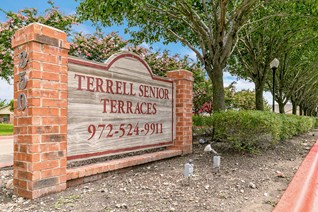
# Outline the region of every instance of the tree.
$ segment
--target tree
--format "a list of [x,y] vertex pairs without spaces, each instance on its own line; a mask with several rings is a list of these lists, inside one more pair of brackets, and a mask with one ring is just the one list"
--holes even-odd
[[[280,59],[282,63],[287,53],[317,36],[312,31],[314,24],[310,24],[311,17],[305,16],[300,13],[298,6],[301,6],[302,2],[287,2],[275,2],[275,4],[266,4],[263,8],[256,11],[253,15],[252,23],[243,29],[239,35],[239,42],[231,61],[231,72],[236,74],[243,78],[251,81],[255,83],[256,103],[256,109],[263,110],[263,93],[266,88],[266,81],[270,91],[272,92],[272,83],[269,83],[270,70],[269,65],[272,60],[276,57]],[[282,86],[275,90],[275,99],[279,103],[281,113],[288,100],[288,96],[282,97]],[[281,84],[274,84],[283,86],[287,84],[282,74],[285,72],[288,77],[288,71],[284,70],[284,63],[278,68],[276,80],[281,82]],[[303,13],[306,8],[303,8]],[[257,21],[262,19],[262,22]]]
[[[300,99],[304,99],[304,92],[308,92],[312,89],[306,88],[305,90],[301,90],[309,84],[314,84],[318,77],[316,71],[318,55],[315,50],[317,43],[316,39],[309,41],[307,41],[299,46],[292,45],[292,48],[286,48],[284,52],[280,55],[281,63],[279,67],[276,72],[275,83],[275,101],[279,104],[279,113],[285,113],[284,108],[287,102],[291,101],[293,105],[293,114],[296,114],[296,109],[299,103],[300,103]],[[272,91],[273,80],[270,74],[267,80],[267,84],[270,91]],[[302,97],[297,97],[299,92],[302,93]]]
[[70,15],[63,15],[53,3],[52,1],[48,1],[52,8],[47,9],[45,16],[38,15],[38,11],[35,9],[24,9],[16,13],[11,12],[7,12],[1,9],[0,11],[5,13],[8,19],[4,22],[0,22],[0,78],[2,78],[9,82],[13,75],[13,51],[11,47],[11,39],[15,32],[22,27],[34,22],[38,22],[44,24],[60,29],[66,32],[70,32],[72,24],[76,22],[75,17]]
[[69,54],[75,56],[99,62],[104,62],[113,54],[119,51],[127,45],[127,41],[124,41],[117,33],[113,32],[105,36],[98,28],[94,34],[89,34],[85,35],[81,33],[76,33],[72,41],[73,41],[70,45],[70,49]]
[[6,105],[6,99],[2,100],[0,98],[0,108]]
[[113,54],[123,49],[130,51],[139,55],[143,59],[147,62],[154,74],[160,76],[166,76],[166,72],[171,70],[184,69],[193,72],[195,78],[199,78],[203,75],[201,66],[196,62],[190,59],[187,55],[182,58],[179,54],[171,55],[170,56],[169,51],[165,50],[163,52],[157,51],[153,51],[151,47],[149,49],[139,46],[135,46],[129,45],[128,41],[122,39],[117,33],[113,32],[106,35],[98,28],[94,34],[89,34],[75,33],[72,41],[74,41],[69,45],[71,46],[69,54],[73,56],[79,57],[100,62],[104,62]]
[[[243,24],[248,20],[248,15],[265,0],[210,1],[184,0],[168,0],[164,1],[154,0],[141,0],[137,1],[125,0],[82,0],[77,11],[82,20],[90,19],[95,22],[99,21],[104,25],[110,25],[114,23],[122,24],[125,19],[128,23],[128,27],[127,31],[131,32],[135,42],[139,43],[144,42],[155,42],[164,39],[165,43],[180,41],[183,45],[187,46],[196,53],[197,58],[203,65],[209,76],[212,81],[213,88],[214,110],[225,110],[223,78],[223,70],[234,46],[238,31]],[[139,27],[137,31],[129,30],[135,27]]]
[[11,100],[9,104],[10,108],[10,111],[13,112],[14,110],[14,100]]

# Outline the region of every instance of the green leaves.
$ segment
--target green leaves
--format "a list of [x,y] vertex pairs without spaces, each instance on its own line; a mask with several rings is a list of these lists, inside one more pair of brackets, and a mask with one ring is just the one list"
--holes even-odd
[[[317,48],[311,41],[317,39],[318,34],[317,27],[317,16],[309,10],[313,5],[304,1],[279,1],[277,2],[269,2],[263,7],[255,11],[248,24],[243,27],[240,32],[237,47],[230,61],[231,67],[230,69],[232,73],[254,82],[256,91],[262,94],[264,88],[272,92],[272,73],[269,67],[269,63],[275,58],[279,59],[281,63],[277,70],[275,85],[275,100],[279,103],[281,108],[291,99],[291,95],[298,92],[295,92],[304,84],[296,86],[296,81],[302,81],[302,83],[308,83],[308,81],[299,79],[306,77],[307,73],[301,74],[304,70],[312,66],[313,62],[317,59],[318,54],[314,51],[315,56],[312,58],[313,54],[309,55],[310,50]],[[262,98],[260,94],[256,98]],[[258,109],[263,109],[259,106]]]
[[[216,110],[224,110],[224,100],[223,83],[222,72],[226,65],[229,56],[235,45],[235,41],[239,28],[247,21],[250,14],[262,0],[215,1],[183,0],[167,0],[163,1],[153,0],[126,0],[122,1],[114,0],[104,0],[100,1],[94,0],[82,0],[77,12],[81,20],[91,20],[95,22],[100,22],[105,25],[109,25],[113,23],[122,24],[124,19],[128,24],[127,32],[130,32],[136,44],[144,42],[150,43],[164,40],[164,43],[179,42],[188,47],[195,52],[198,59],[204,67],[212,81],[217,82],[213,84],[215,107]],[[138,28],[137,32],[130,28]]]
[[22,27],[34,22],[37,22],[57,28],[66,32],[70,32],[72,24],[76,22],[75,16],[67,16],[61,14],[57,9],[51,1],[51,8],[47,9],[45,16],[38,15],[37,10],[33,8],[29,9],[24,9],[17,13],[9,12],[6,13],[7,17],[7,21],[3,22],[0,22],[0,77],[8,81],[9,82],[13,75],[13,51],[11,47],[11,39],[16,30],[20,29]]
[[296,135],[300,135],[307,132],[313,128],[316,122],[315,118],[297,116],[293,115],[276,114],[271,112],[255,111],[229,111],[218,113],[216,113],[209,117],[193,116],[194,126],[213,127],[214,131],[214,135],[213,139],[225,142],[236,151],[254,153],[265,148],[271,147],[279,142],[290,138]]
[[6,102],[7,100],[6,99],[2,100],[0,98],[0,108],[4,106],[6,106],[7,103]]

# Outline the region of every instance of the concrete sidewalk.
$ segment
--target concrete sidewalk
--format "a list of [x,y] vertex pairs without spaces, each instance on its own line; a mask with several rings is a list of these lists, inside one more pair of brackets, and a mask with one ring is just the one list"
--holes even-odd
[[10,166],[14,165],[13,164],[13,136],[0,136],[0,168]]

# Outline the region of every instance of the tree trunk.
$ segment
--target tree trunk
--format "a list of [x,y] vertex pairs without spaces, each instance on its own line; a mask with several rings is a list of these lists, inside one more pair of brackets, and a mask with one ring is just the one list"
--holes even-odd
[[260,110],[262,111],[264,110],[264,106],[263,95],[264,87],[263,83],[259,83],[257,80],[255,83],[254,81],[255,87],[255,100],[256,110]]
[[213,70],[211,75],[210,76],[212,81],[213,91],[213,111],[215,112],[220,111],[224,111],[225,109],[225,100],[224,93],[223,74],[223,68],[219,65],[214,64]]
[[303,109],[302,105],[299,105],[299,115],[302,116],[303,114]]
[[284,114],[285,112],[284,108],[285,110],[284,106],[285,108],[285,106],[282,100],[280,99],[276,102],[278,102],[279,109],[279,113]]
[[297,105],[295,101],[291,101],[292,103],[292,114],[296,115],[297,111]]
[[284,114],[285,114],[284,108],[284,104],[283,103],[279,103],[279,113]]

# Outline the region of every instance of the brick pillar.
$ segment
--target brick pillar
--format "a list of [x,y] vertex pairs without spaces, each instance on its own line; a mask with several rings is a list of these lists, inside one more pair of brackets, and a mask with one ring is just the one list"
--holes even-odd
[[[67,67],[69,44],[66,40],[66,34],[57,29],[37,23],[33,23],[17,31],[12,38],[12,46],[14,50],[14,108],[15,106],[14,116],[14,193],[20,196],[32,199],[51,193],[60,191],[66,189],[67,140]],[[18,101],[19,95],[21,100],[19,109]],[[26,50],[27,54],[20,54]],[[27,100],[25,105],[23,99]]]
[[168,148],[173,149],[178,149],[182,150],[182,153],[185,154],[192,153],[192,105],[193,83],[194,79],[192,73],[188,71],[184,70],[179,70],[175,71],[171,71],[167,73],[167,77],[173,79],[176,93],[176,97],[175,101],[176,105],[176,137],[175,141],[174,146]]

